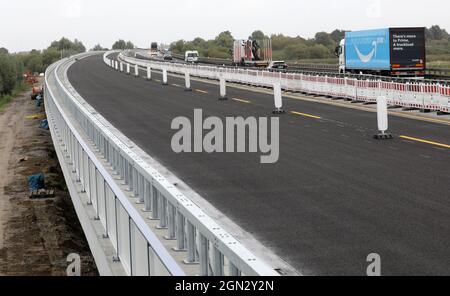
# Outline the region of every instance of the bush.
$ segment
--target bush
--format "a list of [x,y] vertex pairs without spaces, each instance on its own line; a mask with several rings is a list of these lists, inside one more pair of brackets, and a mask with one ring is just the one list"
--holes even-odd
[[12,92],[16,85],[18,75],[17,70],[16,60],[10,55],[8,54],[1,54],[0,57],[0,75],[2,83],[2,89],[0,94],[9,94]]

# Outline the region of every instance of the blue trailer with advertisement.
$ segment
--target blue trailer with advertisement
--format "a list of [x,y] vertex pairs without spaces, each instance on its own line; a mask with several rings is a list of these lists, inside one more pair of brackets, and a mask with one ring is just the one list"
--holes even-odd
[[337,49],[337,53],[339,57],[339,64],[340,72],[345,72],[369,74],[396,76],[424,76],[426,67],[425,32],[425,28],[387,28],[382,29],[346,32],[345,38]]

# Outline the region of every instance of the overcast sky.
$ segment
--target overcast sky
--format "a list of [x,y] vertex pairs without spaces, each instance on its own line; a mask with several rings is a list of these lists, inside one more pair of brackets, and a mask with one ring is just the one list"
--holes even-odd
[[214,37],[222,31],[230,30],[235,38],[247,38],[255,29],[262,29],[266,34],[281,33],[286,35],[312,38],[317,31],[331,31],[337,28],[349,30],[398,26],[430,26],[436,23],[450,32],[450,2],[445,0],[267,0],[122,0],[2,0],[0,12],[0,47],[7,47],[11,52],[46,48],[51,42],[64,36],[72,39],[76,38],[82,41],[88,49],[99,43],[105,47],[111,47],[112,43],[120,38],[130,40],[140,47],[149,47],[151,42],[166,43],[180,39],[190,40],[198,36],[208,39]]

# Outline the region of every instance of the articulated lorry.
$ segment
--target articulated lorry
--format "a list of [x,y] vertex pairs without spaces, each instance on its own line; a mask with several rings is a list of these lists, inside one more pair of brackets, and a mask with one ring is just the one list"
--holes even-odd
[[158,43],[157,42],[153,42],[151,43],[150,54],[152,56],[157,56],[159,53],[158,47]]
[[414,76],[419,77],[425,75],[426,63],[425,34],[425,28],[388,28],[384,29],[370,30],[348,32],[345,34],[345,38],[341,41],[340,46],[336,49],[336,53],[339,57],[339,69],[342,74],[346,72],[390,76]]
[[237,66],[248,67],[260,67],[267,68],[272,60],[272,44],[271,39],[255,40],[250,39],[248,40],[235,40],[233,48],[233,65]]

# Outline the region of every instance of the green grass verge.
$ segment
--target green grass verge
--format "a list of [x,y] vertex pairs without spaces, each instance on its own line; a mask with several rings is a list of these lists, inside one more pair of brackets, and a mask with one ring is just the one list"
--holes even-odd
[[26,91],[31,87],[23,83],[21,83],[14,89],[12,93],[8,95],[0,96],[0,111],[1,111],[15,98],[25,91]]

